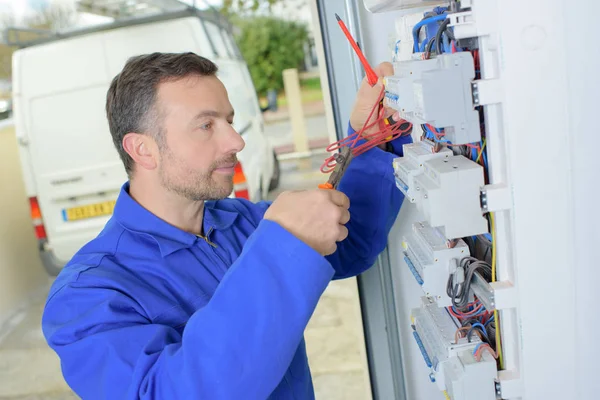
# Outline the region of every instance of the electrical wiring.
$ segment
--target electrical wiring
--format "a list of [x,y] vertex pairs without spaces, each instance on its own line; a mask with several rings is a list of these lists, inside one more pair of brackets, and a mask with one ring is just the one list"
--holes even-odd
[[471,336],[475,329],[481,329],[481,333],[482,333],[486,342],[489,342],[489,338],[487,336],[487,332],[485,328],[481,323],[477,322],[478,323],[473,324],[467,333],[467,339],[469,343],[471,340]]
[[493,350],[489,344],[485,343],[480,343],[475,347],[473,351],[473,355],[474,355],[477,362],[481,361],[482,354],[484,350],[487,350],[494,358],[498,358],[498,354]]
[[479,154],[476,160],[475,160],[478,164],[481,158],[486,145],[486,138],[484,138],[482,143],[481,148],[479,152]]
[[445,19],[439,28],[436,33],[435,39],[436,45],[436,51],[438,55],[443,53],[442,44],[442,36],[444,32],[447,28],[450,21],[449,19]]
[[413,52],[419,52],[419,38],[418,38],[420,30],[423,26],[433,22],[442,21],[446,20],[447,16],[446,14],[437,15],[432,17],[426,18],[420,21],[414,26],[412,31],[414,44],[413,47]]
[[[490,265],[484,261],[479,260],[473,257],[466,257],[460,260],[459,265],[455,272],[450,274],[447,282],[446,293],[451,299],[454,307],[460,310],[465,308],[468,305],[470,292],[470,287],[475,272],[480,271],[484,278],[488,277],[492,274],[492,269]],[[457,274],[464,274],[464,279],[460,284]]]
[[[494,282],[496,281],[496,243],[497,245],[496,239],[495,218],[494,213],[490,212],[489,214],[490,220],[490,224],[492,239],[492,250],[491,281]],[[496,348],[496,352],[499,363],[500,369],[504,368],[503,358],[501,345],[500,334],[500,328],[498,314],[497,310],[495,308],[494,313],[495,335]]]
[[[372,108],[362,128],[353,134],[329,145],[326,150],[330,153],[340,149],[345,146],[350,147],[354,156],[357,156],[367,151],[384,143],[395,139],[401,136],[409,135],[412,130],[412,124],[401,119],[390,124],[386,124],[385,110],[383,107],[379,107],[386,88],[382,86],[376,102]],[[321,167],[321,172],[326,173],[331,173],[334,169],[337,161],[334,154],[325,160]],[[372,133],[364,133],[368,130],[376,126],[380,129]],[[365,143],[358,144],[361,139],[365,139]],[[376,117],[373,122],[370,122],[375,115]],[[379,108],[377,114],[374,112]]]

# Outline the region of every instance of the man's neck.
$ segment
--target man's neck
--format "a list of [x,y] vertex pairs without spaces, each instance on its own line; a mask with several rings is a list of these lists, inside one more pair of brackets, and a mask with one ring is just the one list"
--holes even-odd
[[204,201],[194,201],[187,199],[167,190],[160,186],[138,182],[137,180],[131,180],[129,191],[130,196],[142,206],[149,211],[166,222],[184,231],[198,235],[203,235],[202,229],[203,223]]

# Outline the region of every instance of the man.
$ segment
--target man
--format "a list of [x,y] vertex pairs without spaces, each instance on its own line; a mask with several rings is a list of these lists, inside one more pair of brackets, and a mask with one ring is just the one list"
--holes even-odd
[[[63,375],[73,390],[84,399],[313,399],[314,395],[303,338],[304,330],[329,280],[355,276],[370,267],[384,246],[403,199],[393,182],[392,153],[375,148],[354,159],[340,185],[340,191],[319,189],[285,193],[272,203],[253,204],[242,199],[225,199],[231,192],[236,154],[244,148],[244,142],[231,126],[235,114],[223,85],[215,75],[217,68],[212,62],[194,54],[154,54],[131,58],[110,86],[105,105],[111,133],[130,179],[122,188],[113,216],[99,236],[81,249],[63,270],[50,291],[42,322],[45,338],[61,359]],[[351,131],[361,128],[382,88],[362,83],[350,121]],[[410,138],[397,139],[391,146],[397,153]],[[378,67],[379,76],[391,74],[391,64]]]

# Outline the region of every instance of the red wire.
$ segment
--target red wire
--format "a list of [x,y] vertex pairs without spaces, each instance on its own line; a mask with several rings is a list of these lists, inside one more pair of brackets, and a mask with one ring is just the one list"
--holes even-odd
[[[367,134],[363,133],[377,125],[381,127],[384,121],[385,110],[383,107],[377,112],[377,117],[373,122],[369,123],[380,103],[380,100],[383,96],[385,89],[383,86],[377,100],[369,114],[363,126],[360,130],[349,136],[331,144],[325,149],[329,152],[335,151],[345,146],[350,147],[354,156],[357,156],[381,144],[407,134],[412,130],[412,124],[408,124],[407,129],[402,130],[398,128],[407,122],[403,120],[397,121],[394,124],[383,127],[378,131]],[[332,155],[325,160],[321,167],[321,172],[326,173],[332,172],[335,167],[336,163],[334,156]],[[363,144],[357,145],[361,137],[367,141]]]

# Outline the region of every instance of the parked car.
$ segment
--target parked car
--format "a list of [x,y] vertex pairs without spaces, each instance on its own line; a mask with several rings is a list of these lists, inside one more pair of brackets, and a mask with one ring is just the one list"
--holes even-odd
[[264,134],[262,116],[255,90],[246,64],[237,48],[229,29],[224,23],[201,11],[187,11],[123,21],[72,32],[31,44],[16,51],[13,58],[14,121],[19,144],[23,175],[31,207],[31,213],[44,266],[50,274],[56,275],[79,248],[98,234],[110,217],[121,186],[127,179],[123,166],[113,145],[104,110],[105,96],[111,80],[122,68],[129,57],[143,53],[192,51],[216,62],[219,67],[218,75],[225,84],[236,112],[235,127],[246,141],[246,147],[239,155],[240,164],[236,170],[234,196],[247,198],[253,201],[261,200],[279,182],[279,165],[273,149]]

